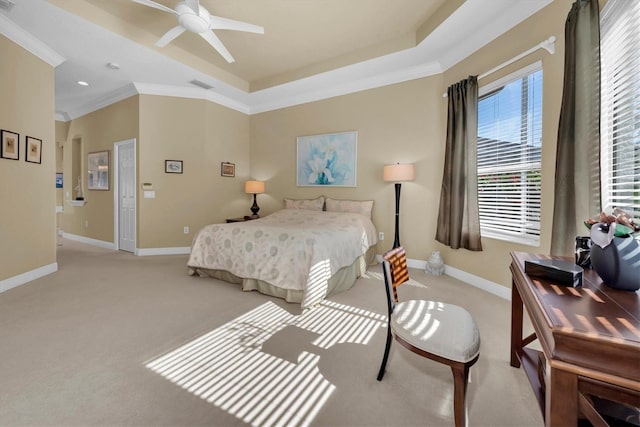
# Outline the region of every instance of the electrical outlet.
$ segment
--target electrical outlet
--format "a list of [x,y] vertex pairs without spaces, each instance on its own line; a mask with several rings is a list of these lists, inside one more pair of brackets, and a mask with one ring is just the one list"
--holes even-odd
[[188,226],[184,226],[183,231],[184,234],[189,234],[189,228]]
[[88,228],[89,224],[88,220],[85,220],[85,225],[84,223],[85,228]]
[[383,239],[384,241],[384,232],[379,232],[378,240],[382,241]]

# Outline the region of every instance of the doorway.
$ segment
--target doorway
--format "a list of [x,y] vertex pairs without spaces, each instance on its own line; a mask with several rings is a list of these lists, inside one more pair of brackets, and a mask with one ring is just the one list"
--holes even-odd
[[114,241],[117,250],[135,253],[136,249],[136,154],[136,139],[129,139],[114,144],[114,161],[115,165],[114,172]]

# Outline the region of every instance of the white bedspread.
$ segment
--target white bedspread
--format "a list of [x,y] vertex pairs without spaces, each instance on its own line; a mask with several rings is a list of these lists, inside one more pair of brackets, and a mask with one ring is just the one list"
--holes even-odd
[[260,219],[238,223],[208,225],[199,231],[194,239],[188,265],[191,269],[202,268],[227,271],[239,277],[262,280],[280,288],[304,291],[302,308],[310,307],[325,298],[329,279],[339,269],[350,265],[370,247],[377,243],[376,230],[370,219],[360,214],[289,209],[285,209]]

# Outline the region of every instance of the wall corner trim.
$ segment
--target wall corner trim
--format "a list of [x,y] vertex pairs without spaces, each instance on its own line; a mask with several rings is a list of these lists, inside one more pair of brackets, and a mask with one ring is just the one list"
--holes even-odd
[[58,270],[58,266],[57,262],[55,262],[21,274],[0,281],[0,293],[4,292],[15,287],[22,285],[37,279],[53,273]]

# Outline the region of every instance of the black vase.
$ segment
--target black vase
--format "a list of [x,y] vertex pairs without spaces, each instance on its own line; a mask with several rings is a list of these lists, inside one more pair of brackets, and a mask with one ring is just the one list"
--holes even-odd
[[577,236],[575,239],[575,264],[579,266],[584,268],[588,268],[591,266],[590,253],[592,245],[591,241],[590,236]]
[[603,248],[595,244],[592,245],[591,252],[591,265],[596,272],[602,279],[604,284],[612,288],[631,291],[635,291],[640,289],[640,240],[629,237],[614,237],[610,244]]

